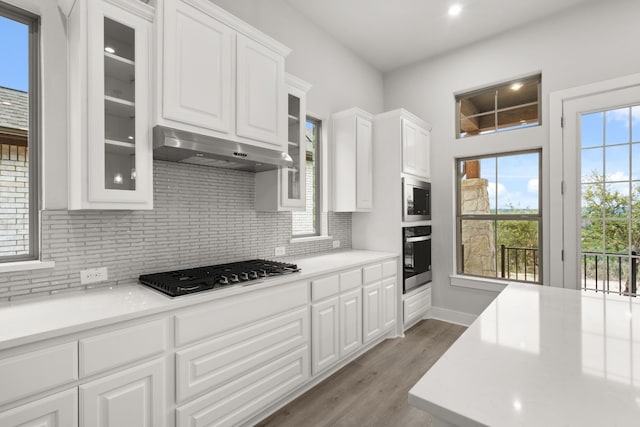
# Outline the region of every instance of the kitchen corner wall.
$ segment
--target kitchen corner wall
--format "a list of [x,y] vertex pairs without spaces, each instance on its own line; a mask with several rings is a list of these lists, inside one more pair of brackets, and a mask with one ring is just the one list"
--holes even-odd
[[[254,190],[255,174],[224,169],[159,161],[154,161],[154,209],[150,211],[83,211],[49,210],[42,212],[42,260],[56,262],[55,269],[29,272],[6,273],[0,276],[0,302],[86,288],[80,284],[80,270],[97,267],[107,267],[109,280],[97,286],[128,284],[135,283],[141,274],[227,262],[251,258],[273,258],[275,246],[285,246],[287,255],[301,255],[333,249],[331,240],[300,243],[291,243],[291,212],[258,212],[254,210]],[[341,242],[341,248],[351,248],[351,213],[329,213],[329,234]]]

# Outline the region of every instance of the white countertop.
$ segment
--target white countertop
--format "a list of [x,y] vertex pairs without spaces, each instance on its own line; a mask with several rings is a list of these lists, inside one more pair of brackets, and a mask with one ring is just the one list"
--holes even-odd
[[175,298],[171,298],[141,285],[117,286],[63,294],[36,300],[25,300],[0,306],[0,350],[28,343],[141,317],[188,306],[296,281],[303,282],[312,277],[355,266],[379,261],[398,255],[393,253],[355,250],[343,250],[312,256],[288,259],[297,264],[301,272],[255,282],[245,286],[239,285],[220,290],[200,292]]
[[640,426],[640,301],[636,298],[523,284],[510,284],[409,392],[409,400],[411,404],[430,413],[437,419],[459,426]]

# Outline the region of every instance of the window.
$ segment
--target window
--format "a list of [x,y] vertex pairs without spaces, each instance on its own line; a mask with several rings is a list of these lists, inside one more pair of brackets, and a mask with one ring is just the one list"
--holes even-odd
[[36,86],[38,70],[38,21],[37,17],[0,2],[0,52],[2,64],[0,68],[0,262],[18,261],[36,259],[38,255],[37,215],[38,211],[37,166],[37,156],[38,138],[37,127],[38,119],[37,115],[38,95]]
[[459,274],[526,282],[541,283],[541,234],[542,227],[540,179],[541,163],[541,154],[539,150],[457,159],[457,237],[458,243],[457,270]]
[[317,119],[307,116],[306,124],[306,198],[305,211],[296,211],[292,212],[292,236],[297,237],[314,236],[320,234],[320,193],[319,189],[320,177],[320,145],[319,140],[321,133],[321,121]]
[[457,114],[457,138],[465,138],[471,136],[540,125],[541,121],[540,104],[540,94],[541,74],[536,75],[465,93],[456,96]]

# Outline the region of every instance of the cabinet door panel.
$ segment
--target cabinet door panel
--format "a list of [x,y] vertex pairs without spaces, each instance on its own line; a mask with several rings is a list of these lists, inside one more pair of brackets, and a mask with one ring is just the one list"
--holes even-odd
[[225,133],[232,132],[232,107],[231,100],[232,78],[232,62],[233,30],[212,17],[208,16],[180,0],[167,0],[165,4],[164,21],[164,45],[163,114],[166,118]]
[[165,399],[164,360],[161,359],[131,368],[80,386],[80,424],[84,426],[107,427],[135,426],[140,427],[149,427],[164,426],[166,421],[164,406]]
[[358,289],[340,296],[340,358],[358,349],[362,343],[362,298],[361,289]]
[[380,282],[363,287],[363,311],[364,315],[363,330],[363,339],[365,343],[369,342],[378,336],[382,331],[382,307],[381,282]]
[[418,158],[418,151],[417,147],[418,131],[417,127],[407,120],[403,118],[402,123],[402,156],[403,166],[402,171],[405,173],[416,175],[418,174],[417,162]]
[[16,426],[25,427],[77,427],[78,423],[77,410],[77,388],[66,391],[23,405],[0,414],[0,427],[12,427]]
[[314,375],[328,367],[339,359],[339,315],[338,311],[339,299],[336,297],[321,303],[313,304],[312,307],[312,372]]
[[388,330],[396,323],[397,298],[396,279],[394,276],[393,278],[385,279],[382,284],[382,326],[383,330]]
[[430,132],[426,131],[425,129],[419,128],[417,134],[417,147],[418,157],[417,164],[418,166],[417,175],[427,179],[430,177],[429,153],[430,149]]
[[284,58],[275,52],[256,42],[238,33],[237,38],[237,135],[270,144],[274,147],[286,151],[286,129],[287,117],[285,113],[286,91],[284,84]]
[[356,171],[357,175],[356,182],[356,198],[357,196],[356,205],[357,209],[372,209],[373,185],[373,148],[372,144],[373,140],[373,131],[372,122],[361,117],[357,117],[356,122],[357,129],[356,136],[356,150],[357,154],[356,161]]

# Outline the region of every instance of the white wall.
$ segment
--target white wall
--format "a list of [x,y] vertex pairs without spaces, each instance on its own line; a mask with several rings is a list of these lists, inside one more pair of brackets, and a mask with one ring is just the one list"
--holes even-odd
[[67,63],[65,19],[59,9],[55,0],[2,0],[10,4],[40,16],[40,42],[41,87],[40,91],[42,105],[41,132],[41,147],[42,175],[40,179],[43,191],[43,206],[48,209],[66,208],[67,204]]
[[[495,292],[457,287],[449,284],[449,277],[455,270],[455,243],[454,158],[478,154],[517,150],[534,147],[543,147],[543,210],[545,226],[543,252],[548,255],[549,225],[548,207],[548,164],[549,126],[560,126],[549,121],[549,93],[554,91],[638,72],[640,68],[640,56],[634,44],[637,39],[637,22],[640,15],[640,2],[633,0],[617,0],[592,3],[437,58],[400,69],[385,75],[384,88],[385,110],[404,107],[433,124],[431,143],[431,163],[433,198],[434,286],[434,306],[478,315],[495,296]],[[462,140],[455,140],[455,93],[538,71],[542,72],[542,98],[543,126],[498,134],[480,136]],[[553,280],[546,271],[545,284]],[[549,265],[547,256],[543,264]]]
[[286,60],[286,71],[308,82],[313,85],[307,100],[307,110],[326,118],[332,113],[356,106],[373,113],[383,112],[383,78],[381,73],[366,63],[302,15],[283,0],[212,0],[216,4],[294,50]]

